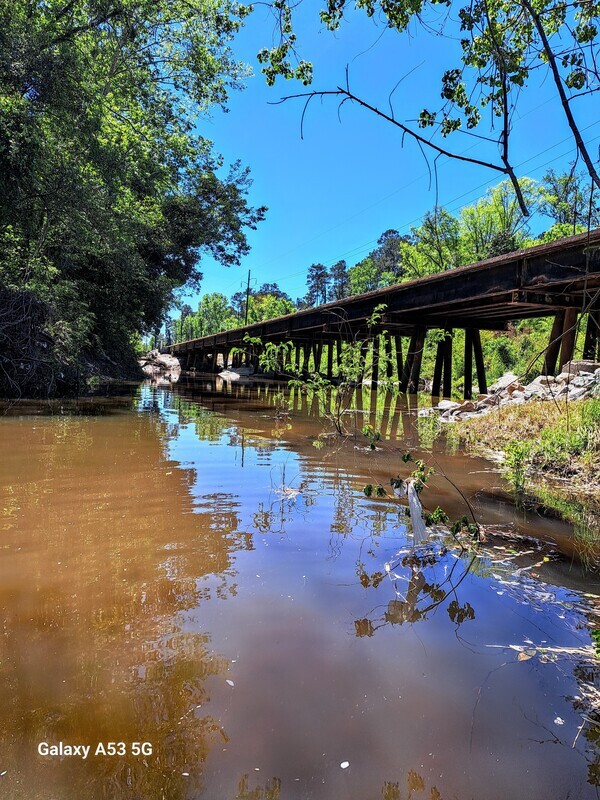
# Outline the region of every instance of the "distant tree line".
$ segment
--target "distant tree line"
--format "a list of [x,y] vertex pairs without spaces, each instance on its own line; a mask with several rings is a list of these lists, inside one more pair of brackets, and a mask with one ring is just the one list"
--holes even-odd
[[364,258],[351,267],[342,259],[328,268],[321,263],[314,263],[308,268],[306,296],[297,300],[297,307],[311,307],[483,260],[492,257],[587,230],[588,224],[593,228],[600,226],[600,191],[593,192],[589,177],[574,168],[560,174],[550,169],[539,184],[528,178],[520,179],[521,190],[529,208],[547,218],[552,224],[541,234],[535,237],[531,231],[531,216],[524,216],[511,182],[505,180],[490,190],[476,203],[466,207],[456,216],[439,206],[426,213],[421,224],[404,235],[392,228],[381,234],[374,249]]

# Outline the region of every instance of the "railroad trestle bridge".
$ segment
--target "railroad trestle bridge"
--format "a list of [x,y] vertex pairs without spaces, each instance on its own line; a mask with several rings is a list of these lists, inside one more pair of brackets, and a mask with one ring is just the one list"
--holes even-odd
[[[292,342],[296,369],[308,374],[309,368],[332,379],[346,342],[364,341],[371,350],[371,382],[376,386],[384,369],[387,378],[398,381],[400,391],[414,393],[418,390],[426,334],[432,329],[444,331],[437,344],[432,390],[433,396],[451,395],[453,332],[464,329],[464,397],[472,398],[474,371],[480,394],[488,391],[480,334],[481,330],[504,331],[513,322],[529,318],[553,316],[553,324],[544,357],[544,371],[551,376],[572,358],[582,314],[587,319],[583,351],[583,358],[600,359],[600,229],[592,231],[440,273],[260,322],[172,345],[166,349],[181,360],[183,369],[215,373],[225,365],[252,364],[257,370],[261,346],[269,342]],[[248,344],[247,337],[263,344]],[[371,318],[379,307],[375,323]]]

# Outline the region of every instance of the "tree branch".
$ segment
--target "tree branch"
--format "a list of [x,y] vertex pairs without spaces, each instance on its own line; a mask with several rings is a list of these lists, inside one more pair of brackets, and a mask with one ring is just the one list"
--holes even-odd
[[398,128],[411,137],[420,144],[432,149],[439,155],[443,155],[451,159],[484,167],[502,173],[510,179],[516,194],[521,210],[525,216],[529,216],[529,212],[513,169],[508,162],[500,165],[452,152],[443,148],[400,122],[394,117],[386,113],[355,95],[347,88],[338,87],[334,90],[314,91],[285,96],[273,105],[282,103],[292,99],[306,98],[303,117],[309,102],[315,97],[335,96],[344,98],[344,102],[349,100],[370,111]]
[[529,13],[541,40],[544,52],[548,61],[566,118],[575,140],[577,148],[588,170],[589,174],[596,186],[600,189],[600,178],[586,147],[577,124],[571,111],[570,105],[557,64],[540,16],[534,9],[529,0],[522,0],[523,5]]

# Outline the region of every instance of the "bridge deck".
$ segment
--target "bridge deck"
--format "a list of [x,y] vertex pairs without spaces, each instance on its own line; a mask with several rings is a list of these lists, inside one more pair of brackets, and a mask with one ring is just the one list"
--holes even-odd
[[353,338],[367,332],[367,323],[377,306],[385,306],[378,328],[408,336],[418,325],[428,329],[445,327],[502,330],[512,321],[532,317],[548,316],[561,309],[582,309],[600,286],[600,228],[588,234],[582,234],[440,273],[329,303],[281,317],[173,345],[169,349],[176,356],[192,351],[240,346],[246,334],[268,340],[304,341]]

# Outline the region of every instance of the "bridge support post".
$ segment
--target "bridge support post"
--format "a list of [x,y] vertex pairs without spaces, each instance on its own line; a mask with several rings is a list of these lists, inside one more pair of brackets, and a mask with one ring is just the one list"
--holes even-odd
[[555,315],[550,335],[550,340],[546,350],[544,362],[544,374],[549,375],[553,375],[556,369],[557,362],[560,349],[565,318],[565,311],[558,311]]
[[329,381],[331,381],[333,376],[333,341],[330,340],[327,345],[327,371],[326,376]]
[[592,305],[589,311],[583,353],[583,358],[587,360],[595,360],[600,357],[600,301],[598,298]]
[[479,392],[481,394],[487,394],[487,382],[480,333],[479,329],[474,329],[472,333],[473,339],[473,345],[475,361]]
[[309,370],[310,347],[308,344],[304,344],[302,350],[303,348],[302,374],[304,375],[308,374]]
[[479,393],[483,394],[487,394],[487,383],[480,334],[479,329],[467,328],[465,332],[464,378],[464,398],[468,400],[472,400],[473,388],[473,355],[475,358],[475,362]]
[[414,330],[411,338],[405,363],[403,369],[399,387],[400,392],[408,392],[412,394],[418,393],[418,388],[426,331],[425,327],[419,327]]
[[473,365],[472,361],[473,351],[473,346],[472,329],[468,328],[465,331],[464,356],[464,386],[463,395],[466,400],[472,400],[472,371]]
[[562,335],[562,340],[559,361],[559,367],[561,372],[565,363],[573,359],[577,329],[577,324],[578,310],[570,308],[566,310]]
[[437,345],[432,385],[432,390],[431,394],[433,398],[439,398],[440,392],[443,368],[444,364],[445,342],[444,340],[439,340]]
[[443,375],[443,398],[451,398],[452,392],[452,373],[453,359],[452,355],[453,345],[453,328],[446,328],[445,331],[444,352]]
[[301,354],[300,346],[297,342],[294,346],[295,352],[294,357],[295,355],[295,370],[298,374],[300,370]]
[[323,343],[320,341],[313,343],[313,349],[314,369],[315,373],[319,373],[320,371]]
[[407,389],[410,377],[411,371],[416,345],[416,330],[412,335],[409,344],[406,359],[403,366],[402,373],[399,384],[399,391],[405,393]]
[[375,334],[373,338],[372,349],[372,358],[371,381],[371,387],[378,387],[379,375],[379,351],[380,345],[379,338],[379,334]]
[[397,376],[399,383],[402,377],[403,364],[402,343],[402,339],[400,335],[395,335],[395,342],[396,358]]
[[419,384],[422,361],[426,335],[426,329],[423,327],[417,329],[416,334],[416,347],[414,351],[413,363],[412,363],[408,389],[409,394],[417,394],[419,388]]
[[392,380],[394,371],[393,369],[392,350],[392,344],[391,335],[387,332],[384,336],[384,344],[386,359],[386,377]]

